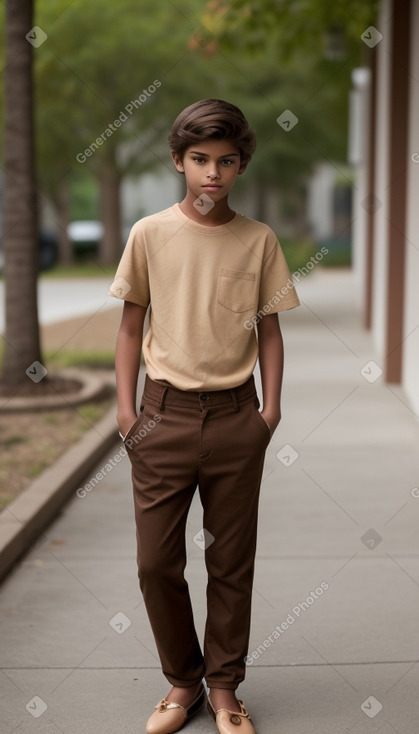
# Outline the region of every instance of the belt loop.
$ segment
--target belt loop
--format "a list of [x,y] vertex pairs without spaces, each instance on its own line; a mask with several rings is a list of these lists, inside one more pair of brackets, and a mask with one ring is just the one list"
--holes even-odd
[[162,412],[164,412],[165,408],[165,402],[166,396],[168,389],[167,385],[166,387],[164,387],[160,397],[160,403],[159,410]]
[[236,392],[234,389],[230,389],[229,391],[233,405],[233,411],[235,412],[239,412],[239,408],[237,396]]

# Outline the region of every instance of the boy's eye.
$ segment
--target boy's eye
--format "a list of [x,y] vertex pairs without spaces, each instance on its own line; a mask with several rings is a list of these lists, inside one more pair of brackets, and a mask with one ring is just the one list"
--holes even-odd
[[[205,162],[205,159],[201,157],[197,156],[194,156],[192,160],[195,162],[200,164]],[[229,166],[233,164],[235,162],[231,159],[224,159],[220,162],[224,165]]]

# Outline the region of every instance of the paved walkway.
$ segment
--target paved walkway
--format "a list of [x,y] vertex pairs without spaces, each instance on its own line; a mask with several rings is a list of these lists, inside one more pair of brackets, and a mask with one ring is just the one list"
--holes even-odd
[[[286,343],[286,365],[283,421],[270,445],[264,472],[249,670],[240,691],[253,717],[258,734],[417,734],[419,723],[418,607],[419,603],[419,523],[418,424],[399,389],[383,383],[369,336],[362,328],[351,273],[318,270],[301,283],[299,290],[304,306],[281,317]],[[153,706],[168,688],[161,673],[136,579],[134,530],[129,463],[125,457],[83,499],[76,496],[0,589],[0,731],[5,734],[97,734],[139,734]],[[203,553],[192,540],[202,525],[198,499],[192,506],[187,531],[189,550],[188,572],[199,631],[202,635],[205,611]],[[200,733],[215,731],[214,723],[204,711],[184,730]],[[121,447],[116,444],[109,458],[117,455]]]

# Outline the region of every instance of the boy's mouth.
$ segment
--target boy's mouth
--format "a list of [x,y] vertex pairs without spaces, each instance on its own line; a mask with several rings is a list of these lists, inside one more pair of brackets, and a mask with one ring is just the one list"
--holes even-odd
[[223,186],[216,184],[205,184],[207,185],[203,185],[203,189],[204,188],[212,190],[217,190],[221,188]]

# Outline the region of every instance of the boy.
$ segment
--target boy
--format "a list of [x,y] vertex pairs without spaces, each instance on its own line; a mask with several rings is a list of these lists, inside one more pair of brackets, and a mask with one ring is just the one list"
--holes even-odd
[[[182,202],[134,224],[109,293],[126,301],[116,345],[118,423],[131,461],[137,534],[139,580],[163,670],[172,688],[145,725],[147,734],[170,734],[180,729],[207,701],[202,681],[204,675],[209,689],[207,705],[221,734],[231,734],[240,725],[241,734],[256,734],[248,714],[234,692],[244,677],[249,635],[259,490],[266,448],[280,420],[280,400],[283,366],[283,347],[277,312],[300,305],[284,257],[274,233],[265,225],[233,212],[227,200],[237,176],[243,174],[255,148],[255,137],[240,109],[226,102],[209,98],[188,106],[175,120],[169,138],[174,165],[185,177],[187,192]],[[203,653],[198,642],[184,569],[186,564],[185,529],[188,511],[198,485],[204,513],[205,561],[208,574],[206,626]],[[138,418],[135,399],[145,312],[150,304],[150,327],[142,344],[147,374]],[[252,374],[259,356],[264,408],[260,411]]]

